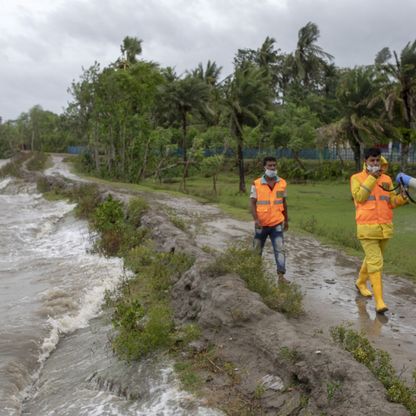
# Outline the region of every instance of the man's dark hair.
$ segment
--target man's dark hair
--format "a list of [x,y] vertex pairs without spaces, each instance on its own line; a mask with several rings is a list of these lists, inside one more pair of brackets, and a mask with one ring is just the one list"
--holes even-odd
[[277,162],[277,159],[276,158],[271,156],[268,156],[264,158],[263,161],[263,165],[264,167],[267,163],[267,162],[271,161],[273,162]]
[[364,154],[364,158],[367,159],[370,157],[376,157],[381,156],[381,152],[379,148],[367,148],[369,149],[365,149]]

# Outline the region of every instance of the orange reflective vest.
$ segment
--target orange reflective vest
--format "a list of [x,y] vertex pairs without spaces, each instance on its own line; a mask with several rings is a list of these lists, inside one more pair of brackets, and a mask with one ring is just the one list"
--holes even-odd
[[286,194],[286,188],[287,184],[285,180],[279,177],[272,190],[263,178],[259,178],[253,182],[256,189],[256,194],[257,198],[256,203],[256,211],[258,220],[262,226],[273,226],[279,224],[285,220],[283,212],[284,210],[284,198]]
[[372,190],[366,188],[364,183],[369,175],[365,170],[352,176],[357,179],[362,187],[369,192],[371,192],[366,201],[360,202],[354,201],[356,208],[356,224],[388,224],[392,223],[393,215],[392,211],[393,207],[390,202],[390,191],[386,191],[378,185],[382,185],[385,189],[392,189],[392,181],[390,177],[384,174],[379,177],[376,184]]

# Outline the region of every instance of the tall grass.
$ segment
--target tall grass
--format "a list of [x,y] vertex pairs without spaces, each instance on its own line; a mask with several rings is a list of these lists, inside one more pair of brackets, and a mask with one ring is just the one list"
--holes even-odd
[[302,303],[302,294],[299,286],[294,283],[290,284],[282,284],[276,285],[272,276],[268,274],[261,257],[258,253],[250,249],[239,247],[230,247],[224,254],[220,256],[207,268],[207,272],[212,275],[223,275],[229,273],[236,273],[245,281],[248,289],[257,293],[261,296],[265,304],[272,309],[282,312],[293,317],[299,316],[303,312]]
[[45,169],[46,162],[47,162],[49,157],[46,153],[36,151],[32,153],[32,156],[26,165],[26,168],[31,171],[41,171]]
[[334,341],[341,345],[346,351],[350,352],[355,359],[366,366],[377,378],[387,390],[388,399],[393,402],[403,404],[409,411],[412,416],[416,416],[416,371],[412,372],[414,381],[413,386],[408,386],[397,376],[391,361],[391,357],[387,352],[374,348],[366,337],[347,327],[342,325],[331,328],[331,335]]

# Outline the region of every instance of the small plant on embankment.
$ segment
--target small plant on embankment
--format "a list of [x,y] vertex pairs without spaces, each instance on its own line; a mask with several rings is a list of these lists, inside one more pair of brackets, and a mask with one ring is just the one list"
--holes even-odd
[[181,274],[191,267],[194,260],[182,253],[159,253],[152,248],[151,243],[148,243],[132,248],[125,258],[126,266],[134,272],[135,276],[125,282],[114,296],[110,296],[108,304],[114,308],[112,321],[117,333],[112,340],[113,348],[118,355],[127,360],[137,360],[150,353],[160,349],[171,349],[178,343],[187,343],[196,331],[192,328],[175,328],[171,309],[169,304],[171,287]]
[[377,378],[384,386],[387,391],[387,396],[390,401],[404,405],[409,411],[412,416],[416,416],[416,371],[413,372],[414,385],[411,387],[407,386],[397,375],[391,362],[391,357],[387,352],[374,348],[365,336],[350,328],[341,325],[331,328],[330,332],[333,340],[342,346],[346,351],[350,352],[355,359],[366,366]]
[[302,303],[303,296],[299,287],[296,283],[275,285],[272,278],[267,272],[262,259],[254,250],[245,248],[235,247],[229,247],[225,253],[217,258],[216,261],[207,268],[207,272],[217,276],[229,273],[234,273],[240,276],[246,283],[248,289],[259,294],[262,298],[265,304],[272,309],[286,314],[293,317],[299,316],[303,312]]
[[122,202],[113,198],[110,194],[106,199],[96,207],[90,219],[91,226],[98,232],[100,237],[96,240],[95,245],[96,250],[105,255],[126,257],[127,253],[133,248],[139,246],[143,241],[146,235],[146,230],[140,227],[140,218],[147,208],[145,202],[139,198],[131,200],[126,211]]
[[49,157],[48,155],[42,152],[40,152],[36,151],[32,153],[32,157],[30,159],[26,164],[26,168],[31,171],[42,171],[44,170]]
[[192,266],[194,260],[182,253],[163,253],[155,250],[151,241],[145,240],[146,234],[145,229],[141,228],[141,217],[147,209],[147,204],[141,198],[136,198],[130,201],[126,211],[122,202],[114,199],[109,195],[107,199],[97,206],[91,218],[92,227],[99,232],[99,237],[96,243],[96,248],[107,255],[117,255],[124,258],[126,267],[134,273],[134,277],[124,281],[115,294],[107,296],[107,304],[113,308],[112,323],[117,332],[111,341],[114,351],[121,357],[127,360],[137,360],[148,354],[161,349],[171,349],[178,344],[189,342],[189,338],[195,332],[191,327],[175,328],[172,312],[170,305],[170,291],[173,284],[181,275]]

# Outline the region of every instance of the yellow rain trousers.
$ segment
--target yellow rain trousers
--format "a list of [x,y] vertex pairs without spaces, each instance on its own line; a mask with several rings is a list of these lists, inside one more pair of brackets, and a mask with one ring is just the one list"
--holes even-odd
[[360,239],[360,242],[365,254],[365,256],[362,267],[363,270],[365,266],[365,271],[367,275],[375,272],[382,271],[383,267],[383,253],[389,239]]
[[[393,235],[393,225],[390,221],[389,223],[357,224],[357,236],[364,250],[365,256],[356,285],[360,292],[364,296],[372,296],[366,285],[368,279],[371,281],[374,291],[376,306],[376,310],[382,312],[388,309],[382,299],[382,284],[381,275],[383,267],[383,256],[384,250],[388,241]],[[368,175],[363,184],[359,181],[356,175],[351,176],[351,192],[355,202],[360,203],[366,202],[379,182],[375,177]],[[393,209],[409,202],[400,195],[397,195],[393,190],[389,194],[389,206]],[[387,161],[382,157],[381,162],[383,172],[387,171]]]

